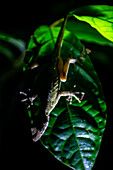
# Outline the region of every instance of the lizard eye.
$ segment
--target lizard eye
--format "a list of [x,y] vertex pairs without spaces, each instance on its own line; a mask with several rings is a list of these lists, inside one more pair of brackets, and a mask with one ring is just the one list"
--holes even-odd
[[33,141],[35,142],[39,140],[43,134],[44,133],[41,129],[41,131],[37,130],[37,128],[33,127],[35,128],[31,128],[31,132],[33,137]]
[[33,141],[35,142],[39,140],[42,136],[47,128],[49,123],[49,117],[48,115],[47,120],[44,124],[43,122],[43,125],[41,129],[39,129],[35,127],[31,128],[31,132],[33,137]]

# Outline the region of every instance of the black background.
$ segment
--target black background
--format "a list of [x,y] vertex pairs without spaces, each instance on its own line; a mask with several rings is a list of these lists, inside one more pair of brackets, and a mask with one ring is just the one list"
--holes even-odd
[[[1,147],[0,145],[1,153],[0,164],[3,169],[8,168],[16,169],[19,168],[25,168],[38,169],[38,170],[46,168],[50,169],[57,169],[66,170],[70,169],[58,161],[44,148],[40,142],[33,143],[31,139],[31,135],[29,129],[29,119],[25,113],[25,109],[23,105],[19,101],[17,96],[21,85],[21,72],[16,74],[11,74],[10,78],[7,74],[7,79],[3,79],[0,83],[0,90],[2,102],[2,106],[0,110],[1,126]],[[50,25],[51,23],[64,16],[64,14],[71,10],[84,5],[91,4],[91,2],[79,2],[71,0],[43,1],[34,1],[20,2],[22,1],[6,3],[1,4],[0,21],[0,29],[1,31],[22,39],[28,42],[30,36],[37,27],[41,25]],[[99,153],[93,170],[107,169],[111,169],[112,165],[112,142],[113,127],[112,123],[113,119],[113,95],[113,83],[112,79],[113,75],[113,58],[112,60],[113,54],[111,50],[111,56],[109,53],[108,64],[99,62],[92,58],[92,61],[101,81],[107,104],[107,111],[108,115],[107,124],[103,139]],[[92,2],[92,4],[97,4],[97,2]],[[103,46],[101,50],[105,50]],[[4,61],[4,66],[7,65]],[[98,4],[102,4],[101,2]]]

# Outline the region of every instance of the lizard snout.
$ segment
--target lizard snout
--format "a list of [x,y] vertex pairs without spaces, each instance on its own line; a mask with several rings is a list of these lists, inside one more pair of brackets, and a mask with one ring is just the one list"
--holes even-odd
[[47,122],[43,123],[43,125],[41,129],[42,130],[40,130],[35,127],[31,128],[31,132],[33,137],[33,141],[36,142],[40,139],[46,130],[48,126],[49,122],[49,116],[47,116]]

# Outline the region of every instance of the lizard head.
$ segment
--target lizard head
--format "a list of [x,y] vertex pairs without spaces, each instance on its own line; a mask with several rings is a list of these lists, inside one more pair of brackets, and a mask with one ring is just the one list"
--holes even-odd
[[31,130],[32,135],[33,137],[33,141],[35,142],[39,140],[42,136],[47,128],[49,123],[49,116],[46,116],[47,118],[46,122],[42,123],[42,127],[40,128],[36,127],[32,127]]

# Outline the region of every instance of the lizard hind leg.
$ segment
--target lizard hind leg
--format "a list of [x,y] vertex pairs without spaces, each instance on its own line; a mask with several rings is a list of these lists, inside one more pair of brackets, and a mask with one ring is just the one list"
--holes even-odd
[[58,70],[60,74],[60,79],[62,82],[66,82],[67,78],[67,76],[69,68],[70,63],[75,63],[77,60],[78,59],[68,58],[65,64],[63,66],[63,61],[61,57],[60,56],[58,63]]

